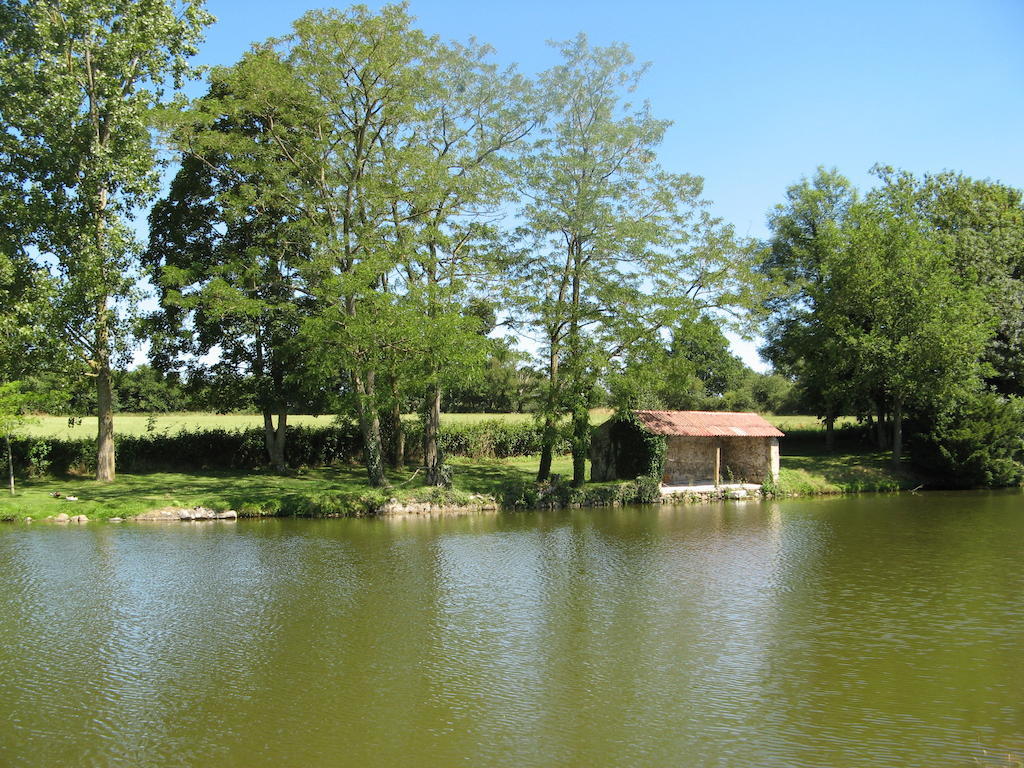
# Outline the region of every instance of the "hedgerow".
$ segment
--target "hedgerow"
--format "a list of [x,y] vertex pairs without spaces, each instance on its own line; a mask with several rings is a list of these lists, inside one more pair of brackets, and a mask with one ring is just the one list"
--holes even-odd
[[[115,451],[118,470],[124,472],[256,469],[268,464],[262,427],[244,429],[218,429],[184,430],[174,433],[157,432],[141,435],[115,435]],[[531,422],[508,422],[495,419],[473,423],[443,424],[439,434],[439,448],[443,455],[473,458],[506,458],[539,454],[541,438],[539,426]],[[11,440],[15,471],[22,477],[50,474],[90,474],[96,470],[96,443],[90,439],[65,440],[56,438],[24,437]],[[362,439],[356,424],[338,424],[324,427],[292,426],[287,429],[286,459],[290,468],[317,467],[360,462],[362,450]],[[414,421],[406,424],[406,440],[410,456],[415,457],[422,442],[422,424]],[[557,451],[566,453],[568,445],[564,437]]]

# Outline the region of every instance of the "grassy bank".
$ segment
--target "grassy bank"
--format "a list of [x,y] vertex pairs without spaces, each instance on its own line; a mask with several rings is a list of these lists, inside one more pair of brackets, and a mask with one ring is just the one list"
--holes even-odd
[[[16,496],[0,493],[0,520],[39,519],[64,512],[70,515],[85,514],[91,519],[134,516],[156,508],[205,506],[217,509],[233,509],[243,516],[286,514],[361,514],[393,497],[401,501],[432,501],[451,504],[466,503],[473,494],[499,497],[507,483],[531,479],[537,470],[537,456],[503,460],[452,459],[454,481],[451,491],[424,487],[421,473],[408,469],[387,471],[392,487],[383,491],[369,488],[362,467],[342,467],[314,470],[283,476],[261,471],[239,472],[120,474],[114,484],[101,484],[85,478],[43,478],[19,481]],[[570,457],[559,457],[552,466],[555,473],[571,473]],[[67,501],[68,496],[76,497],[78,501]]]
[[889,454],[885,452],[786,455],[782,460],[778,489],[779,495],[810,495],[905,490],[922,486],[922,478],[905,465],[897,469],[892,467]]
[[[442,504],[465,504],[476,494],[501,499],[504,491],[513,485],[528,486],[537,469],[537,456],[508,459],[452,458],[453,486],[450,491],[426,488],[416,470],[388,471],[391,488],[382,491],[369,488],[361,467],[345,467],[311,470],[283,477],[267,472],[238,472],[120,474],[115,484],[100,484],[85,478],[42,478],[19,482],[16,497],[0,494],[0,520],[40,519],[61,513],[88,515],[90,519],[133,516],[156,508],[205,506],[217,509],[235,509],[241,516],[365,514],[391,497],[407,503],[430,501]],[[777,492],[781,495],[806,495],[895,490],[917,487],[921,480],[907,470],[891,470],[886,454],[840,454],[784,456]],[[616,483],[587,484],[587,499],[616,500]],[[565,455],[554,460],[553,471],[565,477],[571,476],[571,459]],[[66,501],[66,496],[78,497],[78,501]]]
[[[122,473],[114,485],[102,485],[81,477],[46,477],[20,481],[17,496],[0,495],[0,519],[42,518],[62,512],[87,515],[91,518],[127,517],[165,506],[190,507],[199,506],[237,510],[241,515],[296,514],[357,514],[369,511],[390,498],[448,504],[463,504],[473,495],[486,495],[500,500],[509,487],[527,490],[521,501],[530,502],[529,482],[537,471],[537,455],[495,459],[450,456],[454,487],[447,492],[423,486],[423,477],[413,469],[389,471],[390,490],[369,489],[362,467],[345,465],[301,470],[286,476],[248,469],[214,471]],[[907,468],[892,469],[888,453],[866,449],[849,429],[838,431],[837,452],[825,453],[823,432],[813,416],[768,417],[788,434],[782,442],[782,467],[776,491],[779,495],[805,495],[909,489],[921,485],[923,480]],[[171,414],[152,418],[146,415],[119,414],[119,429],[147,431],[147,424],[161,430],[209,428],[230,429],[258,424],[258,417],[249,415]],[[572,491],[565,498],[573,503],[603,503],[621,499],[617,484],[588,484],[584,492]],[[531,418],[521,414],[450,414],[444,418],[450,424],[476,424],[492,418],[517,423]],[[33,428],[58,435],[61,429],[73,431],[75,438],[84,438],[87,424],[68,427],[66,418],[50,417]],[[566,478],[571,475],[571,460],[564,455],[556,460],[552,471]],[[294,417],[297,424],[329,425],[331,417]],[[608,411],[594,411],[591,421],[599,423],[608,417]],[[78,501],[66,501],[67,496],[78,497]]]
[[848,417],[837,420],[835,450],[826,452],[824,430],[818,420],[810,416],[772,416],[767,418],[786,433],[786,437],[781,439],[781,466],[777,492],[781,495],[808,495],[890,491],[913,489],[925,482],[905,461],[897,468],[891,464],[891,452],[878,450],[864,443],[862,433],[856,429],[856,421]]

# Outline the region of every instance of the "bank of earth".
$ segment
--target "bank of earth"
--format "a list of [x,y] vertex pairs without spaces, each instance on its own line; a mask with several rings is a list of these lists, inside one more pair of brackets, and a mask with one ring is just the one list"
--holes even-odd
[[[412,468],[388,471],[389,489],[369,488],[362,467],[348,466],[298,471],[284,476],[262,471],[121,474],[113,485],[78,477],[46,477],[19,481],[16,496],[0,495],[0,520],[43,520],[58,515],[85,516],[90,520],[127,519],[160,509],[235,511],[239,517],[286,516],[355,516],[381,514],[440,514],[551,506],[599,506],[655,500],[652,487],[640,481],[589,483],[577,490],[559,482],[538,487],[532,481],[537,469],[538,456],[499,459],[450,458],[454,485],[449,489],[424,487],[421,473]],[[902,490],[928,484],[906,467],[892,469],[886,452],[826,453],[806,448],[783,457],[779,483],[766,490],[775,495],[792,496]],[[552,471],[563,478],[571,477],[571,457],[557,457]]]

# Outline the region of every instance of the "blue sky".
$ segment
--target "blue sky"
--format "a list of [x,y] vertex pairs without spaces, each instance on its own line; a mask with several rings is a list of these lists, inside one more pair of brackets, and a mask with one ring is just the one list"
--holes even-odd
[[[739,235],[764,236],[766,213],[781,199],[785,188],[820,165],[835,166],[862,187],[871,184],[867,171],[876,161],[920,173],[950,169],[1024,188],[1024,0],[909,0],[797,1],[568,2],[556,0],[509,3],[460,0],[412,0],[409,8],[424,31],[460,41],[472,36],[495,47],[497,62],[517,64],[527,75],[542,70],[557,60],[545,41],[569,39],[583,30],[595,44],[627,42],[639,60],[651,63],[638,95],[649,100],[656,117],[673,120],[660,156],[667,169],[701,175],[718,214],[735,225]],[[252,42],[287,33],[291,20],[322,3],[209,0],[207,7],[217,17],[197,60],[203,64],[232,64]],[[738,344],[737,351],[750,362],[755,362],[752,344]]]

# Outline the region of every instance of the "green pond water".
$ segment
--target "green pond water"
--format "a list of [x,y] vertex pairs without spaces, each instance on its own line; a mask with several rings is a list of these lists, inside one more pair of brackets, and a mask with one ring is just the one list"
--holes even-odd
[[901,495],[405,520],[276,520],[194,524],[1,525],[0,538],[0,766],[778,766],[1010,766],[1024,755],[1024,494],[1001,492]]

